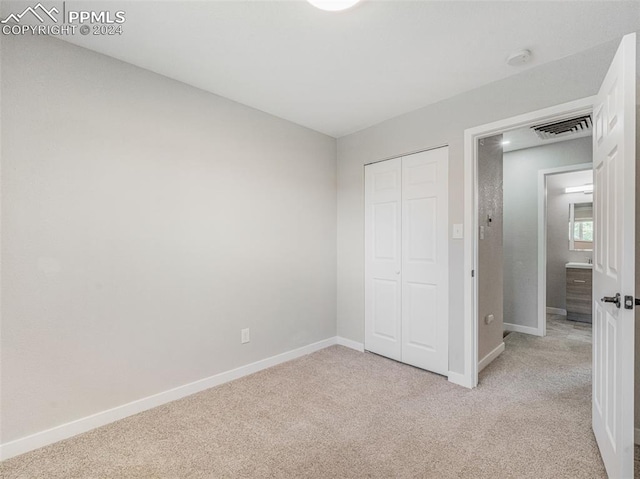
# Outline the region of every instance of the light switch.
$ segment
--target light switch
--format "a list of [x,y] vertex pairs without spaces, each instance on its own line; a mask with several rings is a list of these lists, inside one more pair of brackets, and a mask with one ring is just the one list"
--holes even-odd
[[454,224],[453,227],[453,239],[462,239],[463,237],[463,224]]

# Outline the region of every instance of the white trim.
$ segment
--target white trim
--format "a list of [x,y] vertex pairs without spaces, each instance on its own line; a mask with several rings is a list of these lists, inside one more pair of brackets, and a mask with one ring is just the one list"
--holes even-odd
[[538,253],[538,266],[537,270],[538,280],[538,308],[537,312],[538,320],[538,330],[541,336],[546,336],[546,315],[548,309],[552,309],[565,312],[551,313],[554,314],[564,314],[566,317],[566,310],[560,310],[556,308],[547,308],[546,303],[547,251],[547,242],[546,193],[547,177],[551,175],[559,174],[576,171],[581,171],[588,170],[593,168],[593,162],[576,164],[559,167],[540,170],[538,172],[538,239],[537,243]]
[[[567,313],[566,309],[557,308],[551,307],[546,307],[546,313],[549,314],[560,315],[567,316]],[[546,326],[545,328],[545,336],[546,334]]]
[[450,371],[448,373],[448,381],[453,383],[467,388],[471,388],[473,387],[469,380],[468,376],[464,374]]
[[412,155],[415,154],[433,150],[442,148],[449,147],[449,143],[447,143],[436,146],[427,147],[417,150],[410,151],[400,154],[395,154],[392,156],[380,159],[373,160],[369,162],[364,163],[364,166],[366,166],[381,162]]
[[224,372],[138,400],[82,418],[0,445],[0,460],[4,460],[74,436],[127,417],[193,394],[263,370],[317,351],[338,343],[336,336],[261,360],[229,371]]
[[471,271],[477,271],[477,238],[478,232],[476,227],[477,211],[477,175],[476,171],[477,145],[477,140],[483,137],[487,137],[536,123],[565,116],[567,117],[582,113],[587,113],[592,110],[595,97],[588,97],[577,100],[472,128],[464,131],[464,231],[466,232],[464,242],[464,327],[465,349],[465,374],[468,383],[475,387],[478,382],[478,362],[477,358],[478,344],[476,291],[477,281],[471,275]]
[[640,428],[635,428],[634,431],[634,443],[638,445],[640,445]]
[[364,352],[364,344],[360,342],[355,341],[342,337],[338,336],[337,339],[337,344],[346,347],[360,352]]
[[477,230],[476,226],[477,212],[476,208],[477,200],[477,190],[476,186],[477,180],[475,164],[477,155],[477,135],[473,134],[472,130],[465,130],[464,135],[464,224],[463,228],[464,234],[464,335],[465,347],[465,382],[472,388],[476,387],[478,383],[477,361],[478,339],[477,327],[475,319],[477,315],[477,306],[476,301],[477,293],[476,288],[477,284],[475,272],[477,268],[476,254],[477,242]]
[[505,343],[501,342],[496,348],[486,355],[483,359],[479,361],[478,366],[478,371],[480,372],[485,368],[505,350]]
[[504,323],[503,326],[505,331],[509,331],[516,332],[538,336],[543,336],[542,332],[539,329],[532,327],[509,323]]

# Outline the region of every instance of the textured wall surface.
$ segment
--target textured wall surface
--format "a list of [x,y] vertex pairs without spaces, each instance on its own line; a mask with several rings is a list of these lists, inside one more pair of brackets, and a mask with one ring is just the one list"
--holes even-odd
[[[2,39],[2,434],[3,443],[336,335],[336,140],[324,135],[111,58],[51,38],[26,36]],[[241,346],[239,329],[251,327],[251,342]]]
[[[503,342],[503,180],[503,163],[502,134],[480,140],[478,147],[478,224],[484,233],[479,236],[478,251],[478,360],[481,360],[490,353]],[[486,324],[485,319],[486,315],[493,315],[494,319],[490,324]]]

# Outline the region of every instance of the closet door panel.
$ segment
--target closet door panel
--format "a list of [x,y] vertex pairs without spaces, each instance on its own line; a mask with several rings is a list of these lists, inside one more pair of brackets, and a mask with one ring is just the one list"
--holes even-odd
[[401,286],[401,159],[399,158],[365,166],[365,349],[396,360],[401,360],[401,309],[402,305]]
[[448,214],[447,206],[448,184],[448,148],[442,148],[402,157],[402,349],[402,361],[406,363],[444,375],[448,374]]

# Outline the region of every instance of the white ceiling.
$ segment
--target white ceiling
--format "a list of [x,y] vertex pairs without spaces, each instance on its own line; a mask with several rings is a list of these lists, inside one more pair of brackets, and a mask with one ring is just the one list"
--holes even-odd
[[[303,0],[281,1],[128,1],[91,1],[90,10],[125,10],[124,35],[119,37],[67,36],[66,40],[251,106],[335,137],[339,137],[396,116],[550,61],[556,60],[640,29],[640,2],[528,1],[438,1],[364,0],[356,7],[343,12],[327,12],[316,9]],[[523,67],[507,67],[505,60],[510,53],[526,47],[533,51],[533,62]],[[85,2],[67,1],[67,8],[77,8]]]

